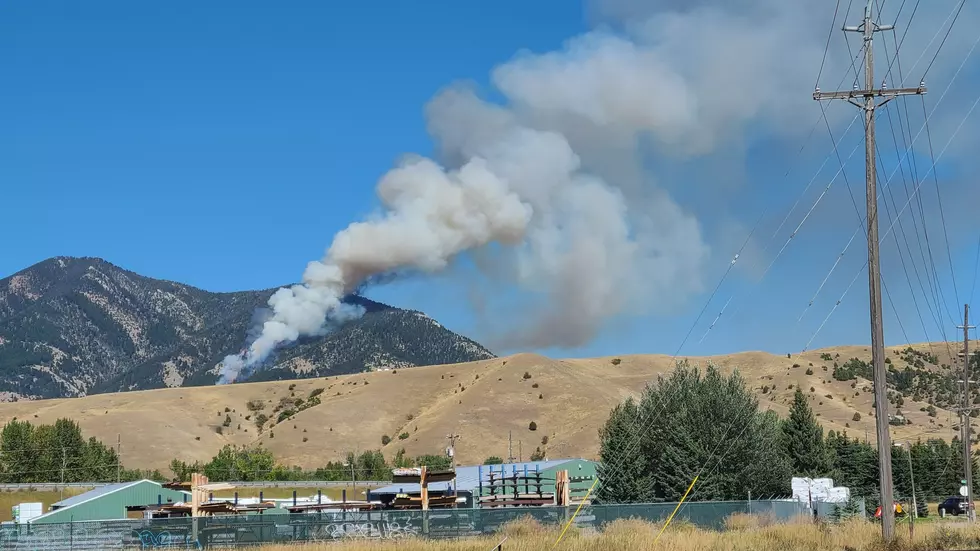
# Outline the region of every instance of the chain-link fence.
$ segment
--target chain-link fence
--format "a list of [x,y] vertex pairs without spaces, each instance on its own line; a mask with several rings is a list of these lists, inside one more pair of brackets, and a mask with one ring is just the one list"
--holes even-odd
[[[559,525],[571,518],[576,508],[552,507],[522,507],[515,508],[452,509],[423,511],[388,510],[356,512],[322,512],[306,514],[274,514],[145,520],[94,521],[60,524],[8,524],[0,528],[0,549],[22,551],[104,550],[178,548],[230,548],[272,543],[307,542],[325,542],[349,539],[394,539],[406,537],[424,537],[436,539],[459,538],[496,532],[507,523],[529,515],[544,525]],[[675,517],[706,528],[723,529],[726,518],[737,513],[770,515],[779,522],[810,512],[805,503],[778,500],[774,501],[710,502],[684,503]],[[669,503],[620,505],[590,505],[582,507],[575,519],[575,524],[582,528],[602,529],[605,525],[618,519],[635,518],[657,523],[666,519],[677,505]]]

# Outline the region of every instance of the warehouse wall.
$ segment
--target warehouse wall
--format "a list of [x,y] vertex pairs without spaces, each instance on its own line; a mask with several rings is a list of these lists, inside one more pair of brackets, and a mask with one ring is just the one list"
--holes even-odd
[[89,501],[57,510],[36,520],[33,524],[41,524],[62,523],[84,521],[127,519],[126,506],[156,504],[159,496],[165,504],[168,498],[174,502],[185,501],[186,497],[180,492],[167,489],[151,481],[141,481],[131,486],[96,497]]

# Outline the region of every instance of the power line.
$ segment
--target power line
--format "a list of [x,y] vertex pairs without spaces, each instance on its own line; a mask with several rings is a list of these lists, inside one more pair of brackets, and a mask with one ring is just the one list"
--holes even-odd
[[819,87],[819,82],[823,72],[829,50],[830,44],[836,24],[840,6],[840,0],[837,0],[836,6],[835,8],[833,21],[829,32],[828,33],[825,49],[815,83],[815,87]]
[[956,13],[940,45],[937,49],[935,54],[925,71],[921,79],[924,80],[938,57],[949,36],[949,35],[965,5],[965,0],[961,0],[959,7],[956,11]]
[[[937,31],[930,42],[923,50],[919,57],[913,65],[909,70],[909,75],[913,72],[925,55],[928,50],[942,31],[946,24],[953,17],[957,10],[955,4],[947,18]],[[902,82],[902,86],[904,86],[904,79]]]
[[[962,128],[962,126],[980,103],[980,96],[978,96],[966,115],[965,115],[936,160],[938,162],[943,156],[952,141]],[[866,262],[857,273],[842,295],[824,321],[808,342],[807,346],[804,350],[808,349],[809,345],[819,332],[829,318],[840,304],[854,282],[868,264]],[[913,197],[909,197],[899,213],[896,215],[895,219],[881,238],[884,239],[892,230],[897,220],[909,205]],[[929,174],[926,174],[913,191],[913,196],[918,193],[919,188],[924,180]],[[980,35],[977,40],[980,41]]]
[[[933,168],[932,173],[935,185],[941,220],[949,264],[951,278],[953,282],[954,293],[957,303],[960,302],[956,283],[955,272],[952,262],[952,258],[941,195],[937,172],[935,165],[936,161],[934,154],[930,126],[927,118],[925,124],[932,163]],[[924,99],[922,101],[923,115],[925,116],[927,112]]]
[[[938,101],[926,118],[925,122],[907,148],[900,162],[904,162],[921,135],[926,125],[945,98],[956,79],[980,42],[980,34],[963,60]],[[808,349],[813,340],[835,311],[857,278],[867,265],[866,262],[855,276],[823,322],[809,340],[804,350]],[[918,190],[922,183],[929,174],[927,173],[918,183],[901,210],[897,214],[883,237],[887,236],[906,209],[913,198],[918,194]],[[933,169],[965,122],[980,101],[979,95],[968,113],[962,119],[959,125],[933,164]],[[884,188],[888,186],[898,170],[897,166],[885,183]]]

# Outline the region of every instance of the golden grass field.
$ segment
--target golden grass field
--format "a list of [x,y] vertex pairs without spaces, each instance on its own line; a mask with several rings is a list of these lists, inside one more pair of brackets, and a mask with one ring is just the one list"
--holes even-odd
[[[271,449],[282,463],[312,468],[343,457],[347,452],[381,449],[390,456],[403,446],[409,455],[442,452],[448,432],[458,432],[457,459],[461,464],[475,464],[492,455],[507,457],[508,432],[513,432],[515,455],[520,446],[525,460],[547,435],[549,457],[596,457],[598,446],[598,431],[613,406],[674,366],[670,357],[663,355],[622,355],[616,365],[613,357],[560,360],[533,354],[520,354],[493,360],[294,381],[241,384],[95,395],[81,398],[8,403],[0,403],[0,424],[14,418],[50,423],[62,416],[78,420],[84,432],[114,446],[120,434],[125,466],[166,470],[170,459],[207,460],[225,444],[261,444]],[[737,367],[759,397],[761,405],[785,416],[797,385],[811,396],[813,408],[826,428],[873,439],[875,434],[870,383],[861,380],[853,389],[851,383],[832,380],[832,363],[820,359],[821,353],[840,354],[840,363],[851,357],[871,358],[867,346],[846,346],[793,354],[791,358],[760,352],[688,358],[701,366],[711,362],[727,370]],[[282,397],[305,397],[315,388],[323,388],[322,402],[259,434],[245,405],[251,400],[265,400],[267,416]],[[919,410],[926,405],[907,400],[902,409],[913,424],[891,428],[894,440],[934,436],[949,439],[953,435],[950,411],[940,410],[934,419]],[[944,343],[933,347],[941,362],[951,363]],[[225,407],[233,422],[220,435],[216,431],[226,417]],[[888,348],[888,354],[899,366],[898,352],[905,346]],[[386,447],[381,444],[383,434],[393,439]],[[530,421],[537,423],[537,431],[528,430]],[[763,385],[776,390],[763,395]]]
[[[891,546],[882,545],[879,525],[863,521],[855,521],[838,524],[814,524],[805,520],[796,523],[776,524],[763,517],[737,515],[728,519],[726,531],[707,531],[680,523],[671,524],[658,542],[654,545],[661,526],[635,520],[621,520],[613,522],[602,533],[587,533],[570,530],[555,549],[559,551],[628,551],[654,549],[666,551],[891,551],[915,551],[980,548],[980,528],[961,524],[932,523],[916,527],[915,539],[910,541],[907,524],[898,527],[899,540]],[[533,522],[519,521],[508,526],[497,536],[452,541],[402,540],[386,542],[348,542],[301,546],[293,545],[273,545],[259,548],[265,551],[489,551],[504,538],[503,551],[539,551],[553,549],[560,530],[543,528]]]

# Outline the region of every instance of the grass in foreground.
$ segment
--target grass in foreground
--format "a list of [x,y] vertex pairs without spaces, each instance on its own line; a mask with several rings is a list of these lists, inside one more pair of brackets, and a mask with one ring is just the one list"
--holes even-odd
[[[673,523],[663,535],[657,545],[653,545],[661,526],[633,519],[614,521],[601,533],[579,531],[570,529],[557,549],[571,551],[629,551],[641,549],[653,549],[671,551],[890,551],[917,551],[980,548],[980,527],[940,523],[916,526],[915,541],[910,543],[907,524],[898,527],[899,542],[889,549],[880,541],[880,526],[866,521],[852,521],[839,524],[814,523],[804,518],[797,522],[776,524],[770,518],[738,514],[727,519],[727,531],[702,530],[685,523]],[[350,540],[340,543],[302,545],[277,545],[262,547],[263,551],[489,551],[504,538],[508,538],[503,547],[504,551],[538,551],[551,549],[560,533],[558,529],[542,527],[532,520],[525,519],[508,525],[498,535],[454,541],[439,541],[412,539],[383,542]]]

